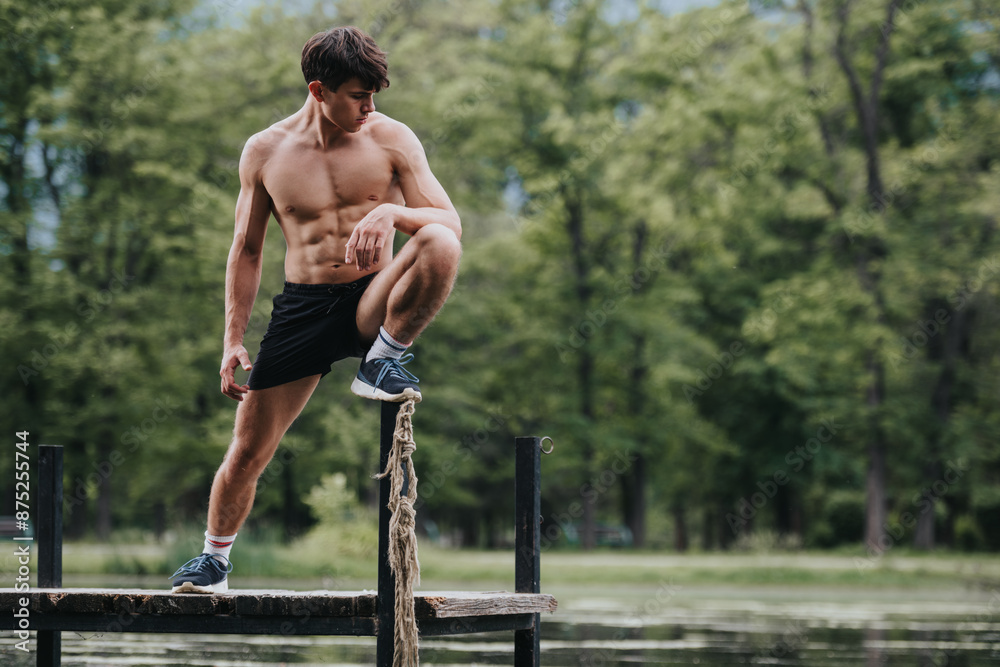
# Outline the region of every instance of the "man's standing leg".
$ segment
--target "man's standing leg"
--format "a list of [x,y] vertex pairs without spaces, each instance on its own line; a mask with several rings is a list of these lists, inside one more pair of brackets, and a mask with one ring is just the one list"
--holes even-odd
[[249,391],[238,407],[233,439],[213,482],[209,506],[206,539],[202,554],[183,566],[174,575],[173,592],[219,593],[228,590],[227,575],[230,568],[228,554],[237,533],[249,513],[253,503],[258,478],[272,458],[285,432],[300,413],[319,382],[320,376],[314,375],[271,388]]
[[399,359],[412,342],[429,324],[442,307],[451,290],[458,271],[461,249],[460,243],[454,232],[443,225],[431,224],[419,229],[386,268],[377,275],[360,300],[357,313],[357,325],[361,341],[374,341],[351,388],[357,395],[384,400],[420,399],[415,378],[402,368]]

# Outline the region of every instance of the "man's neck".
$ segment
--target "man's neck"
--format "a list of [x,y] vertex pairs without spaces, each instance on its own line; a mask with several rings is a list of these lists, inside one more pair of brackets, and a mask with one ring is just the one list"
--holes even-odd
[[345,138],[349,133],[328,120],[322,113],[320,102],[309,96],[300,111],[311,136],[324,150]]

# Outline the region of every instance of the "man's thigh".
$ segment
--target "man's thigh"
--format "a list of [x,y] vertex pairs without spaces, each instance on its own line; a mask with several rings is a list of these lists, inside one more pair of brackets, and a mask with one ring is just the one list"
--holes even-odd
[[399,282],[408,268],[412,265],[416,257],[416,243],[407,242],[385,268],[378,273],[367,288],[358,303],[356,318],[359,339],[366,344],[371,344],[377,338],[380,328],[385,321],[389,296],[393,289]]
[[[435,223],[421,228],[403,246],[398,254],[374,278],[359,301],[356,317],[357,328],[362,342],[370,344],[378,337],[379,328],[386,320],[390,294],[393,298],[393,308],[426,310],[430,306],[431,316],[439,309],[451,288],[451,283],[457,270],[457,263],[460,246],[453,231],[443,225]],[[408,324],[419,329],[423,328],[415,320]],[[428,286],[427,279],[436,281],[434,287]],[[419,293],[417,289],[428,289],[427,293]],[[421,319],[426,321],[427,315],[421,315]],[[431,303],[422,303],[429,298]],[[401,332],[405,336],[410,332]]]
[[287,429],[298,416],[310,398],[320,379],[321,375],[314,375],[270,388],[249,391],[237,409],[233,446],[245,456],[270,458]]

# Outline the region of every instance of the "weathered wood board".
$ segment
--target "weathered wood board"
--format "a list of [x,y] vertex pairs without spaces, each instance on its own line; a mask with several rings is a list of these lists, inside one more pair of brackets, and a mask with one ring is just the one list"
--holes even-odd
[[[23,594],[10,589],[0,589],[0,611],[9,617],[9,612],[21,607],[20,598],[27,597],[29,611],[44,614],[97,614],[206,615],[268,616],[303,616],[347,618],[354,617],[375,617],[377,608],[377,595],[373,592],[258,590],[234,590],[224,594],[173,594],[166,590],[61,588],[51,589],[39,588]],[[557,604],[552,595],[502,592],[417,592],[414,597],[416,618],[447,618],[541,613],[555,611]]]

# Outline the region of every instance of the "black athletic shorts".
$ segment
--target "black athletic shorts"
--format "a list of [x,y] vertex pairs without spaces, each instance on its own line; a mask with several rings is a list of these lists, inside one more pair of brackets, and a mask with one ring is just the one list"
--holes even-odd
[[339,284],[305,284],[285,283],[283,292],[274,297],[271,318],[247,382],[251,390],[265,389],[313,375],[329,373],[334,362],[349,357],[363,357],[369,346],[360,341],[356,323],[356,310],[361,297],[376,274],[371,274],[351,283]]

